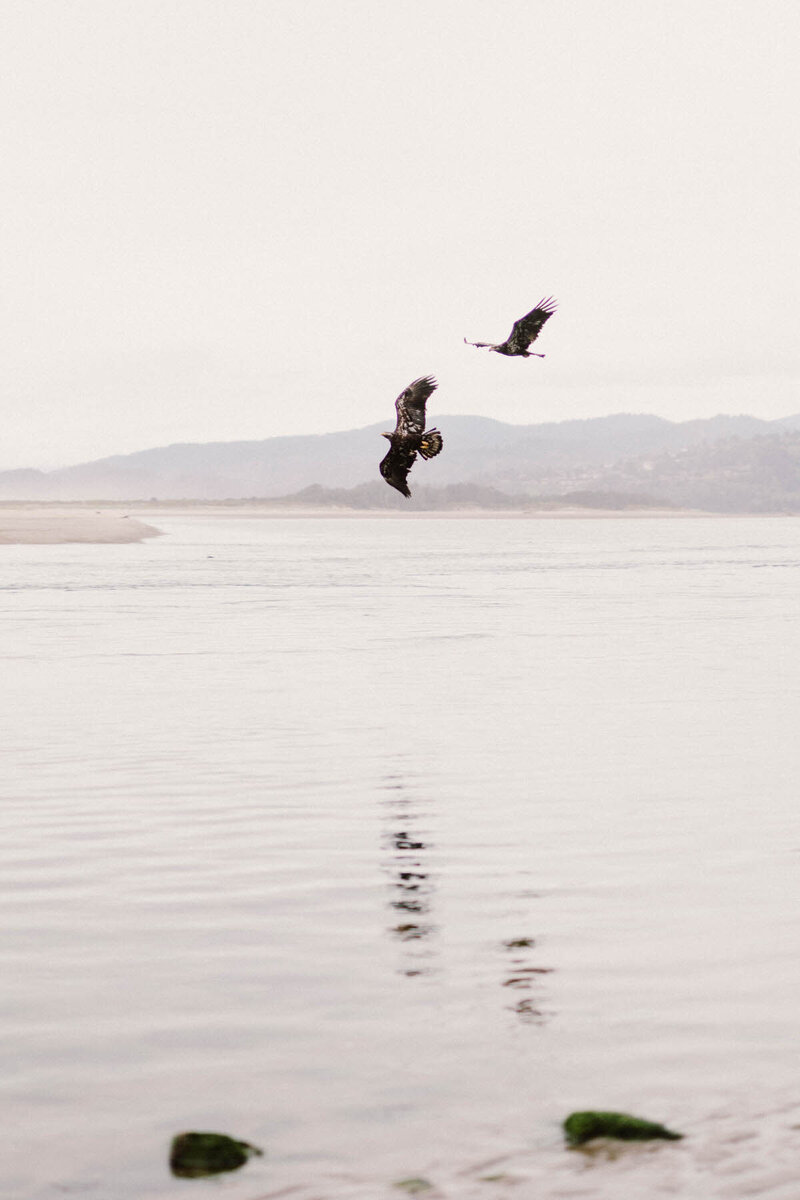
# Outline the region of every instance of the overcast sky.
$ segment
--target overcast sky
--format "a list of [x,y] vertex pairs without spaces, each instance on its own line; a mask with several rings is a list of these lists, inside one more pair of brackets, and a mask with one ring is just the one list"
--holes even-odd
[[[441,383],[430,415],[477,412],[517,424],[636,410],[678,419],[729,411],[775,417],[798,411],[798,37],[800,6],[793,0],[397,0],[3,0],[0,10],[0,101],[3,117],[2,326],[3,431],[0,468],[60,465],[177,441],[231,440],[346,429],[392,418],[394,397],[413,377],[433,371]],[[516,318],[550,293],[561,305],[537,343],[546,359],[508,359],[464,346],[462,339],[503,340]]]

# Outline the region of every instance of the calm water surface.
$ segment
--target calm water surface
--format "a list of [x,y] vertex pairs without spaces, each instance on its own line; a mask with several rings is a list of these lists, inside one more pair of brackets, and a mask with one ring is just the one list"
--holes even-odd
[[[514,1198],[798,1197],[800,1184],[800,933],[796,916],[800,859],[800,521],[791,519],[677,520],[278,520],[164,517],[166,536],[139,546],[2,547],[2,671],[3,1016],[0,1082],[4,1103],[3,1199],[48,1200],[70,1194],[114,1200],[399,1197],[392,1181],[420,1175],[436,1186],[427,1196]],[[684,1143],[628,1152],[616,1162],[564,1152],[558,1123],[574,1107],[621,1108],[670,1123],[689,1135]],[[165,1151],[175,1131],[222,1129],[263,1146],[267,1156],[217,1181],[172,1180]]]

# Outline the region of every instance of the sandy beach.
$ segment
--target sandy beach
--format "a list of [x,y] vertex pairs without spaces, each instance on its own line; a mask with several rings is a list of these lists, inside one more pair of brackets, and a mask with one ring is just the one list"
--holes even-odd
[[159,536],[161,531],[120,510],[48,505],[21,504],[17,505],[0,505],[0,545],[17,544],[31,544],[40,545],[73,543],[120,544],[141,542],[148,538]]

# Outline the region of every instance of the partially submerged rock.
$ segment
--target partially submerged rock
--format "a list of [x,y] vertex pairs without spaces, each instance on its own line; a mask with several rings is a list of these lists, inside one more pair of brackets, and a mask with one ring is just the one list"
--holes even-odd
[[170,1167],[173,1174],[183,1178],[197,1178],[237,1169],[246,1163],[251,1156],[263,1154],[260,1149],[245,1142],[236,1140],[226,1135],[209,1132],[185,1132],[175,1136],[172,1142],[170,1156]]
[[675,1140],[681,1139],[684,1135],[670,1130],[660,1124],[622,1113],[598,1111],[582,1111],[573,1113],[565,1119],[563,1126],[568,1143],[572,1147],[580,1146],[594,1138],[603,1137],[629,1141],[640,1141],[656,1139]]

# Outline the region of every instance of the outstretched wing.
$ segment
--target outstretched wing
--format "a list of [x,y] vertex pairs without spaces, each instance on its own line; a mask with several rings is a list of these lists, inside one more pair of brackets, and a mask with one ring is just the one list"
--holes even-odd
[[556,303],[552,297],[540,301],[535,308],[514,323],[511,333],[508,338],[506,344],[517,350],[526,350],[531,343],[536,340],[543,326],[556,310]]
[[405,496],[410,497],[411,493],[406,482],[408,474],[416,459],[416,451],[405,446],[393,444],[380,464],[380,473],[389,485],[395,488]]
[[438,385],[433,375],[419,378],[409,385],[396,399],[397,421],[395,435],[403,438],[420,435],[424,432],[425,424],[426,402]]

